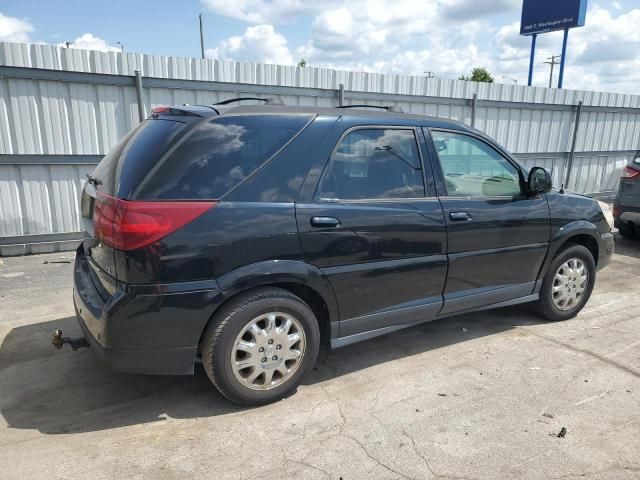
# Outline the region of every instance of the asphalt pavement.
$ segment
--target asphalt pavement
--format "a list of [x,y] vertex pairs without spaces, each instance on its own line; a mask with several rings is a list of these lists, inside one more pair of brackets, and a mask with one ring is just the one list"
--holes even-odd
[[117,373],[104,366],[89,349],[57,351],[50,343],[52,330],[60,327],[66,335],[79,335],[71,298],[72,252],[0,259],[0,479],[213,478],[217,479],[426,479],[430,478],[505,479],[580,478],[627,479],[640,477],[640,242],[617,238],[617,252],[611,264],[600,272],[592,299],[577,318],[561,323],[544,323],[527,305],[454,317],[418,326],[323,355],[312,374],[291,398],[261,408],[241,409],[221,398],[199,367],[194,377],[156,377]]

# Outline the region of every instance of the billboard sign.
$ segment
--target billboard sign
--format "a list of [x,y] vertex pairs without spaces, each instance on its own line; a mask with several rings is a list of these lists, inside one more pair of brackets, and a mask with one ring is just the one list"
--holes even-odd
[[587,6],[587,0],[523,0],[523,4],[520,35],[530,35],[584,26]]

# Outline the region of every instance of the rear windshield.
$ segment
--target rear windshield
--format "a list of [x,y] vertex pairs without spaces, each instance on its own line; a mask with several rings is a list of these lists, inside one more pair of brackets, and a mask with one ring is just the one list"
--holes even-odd
[[132,193],[146,174],[177,139],[186,126],[183,122],[170,120],[150,119],[142,123],[123,138],[101,161],[92,175],[100,182],[99,189],[110,195],[115,195],[121,198],[129,198]]
[[218,199],[250,174],[271,157],[304,127],[312,117],[306,115],[251,115],[216,118],[200,125],[164,159],[150,173],[135,197],[147,199]]

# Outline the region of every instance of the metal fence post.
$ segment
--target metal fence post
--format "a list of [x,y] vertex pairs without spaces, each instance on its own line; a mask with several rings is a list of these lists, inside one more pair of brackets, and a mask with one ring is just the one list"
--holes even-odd
[[474,93],[471,100],[471,106],[472,110],[471,113],[471,128],[475,128],[476,121],[477,107],[477,93]]
[[344,104],[344,84],[339,84],[338,97],[339,102],[339,106],[343,106]]
[[135,70],[135,80],[137,103],[138,107],[139,121],[142,122],[144,121],[146,117],[144,104],[143,100],[142,81],[141,70]]
[[576,108],[574,120],[574,128],[572,134],[572,141],[570,151],[567,160],[565,176],[563,184],[564,185],[568,186],[569,182],[572,165],[574,157],[578,134],[581,114],[583,103],[582,101],[579,101]]

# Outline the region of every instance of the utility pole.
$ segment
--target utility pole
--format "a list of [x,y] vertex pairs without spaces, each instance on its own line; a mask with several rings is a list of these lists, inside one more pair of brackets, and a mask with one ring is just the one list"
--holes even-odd
[[201,58],[204,59],[205,57],[204,43],[203,28],[202,14],[199,14],[199,18],[200,38],[201,54]]
[[554,66],[560,62],[556,60],[558,59],[562,56],[559,55],[555,55],[547,58],[549,60],[543,63],[551,65],[550,66],[550,71],[549,88],[552,88]]

